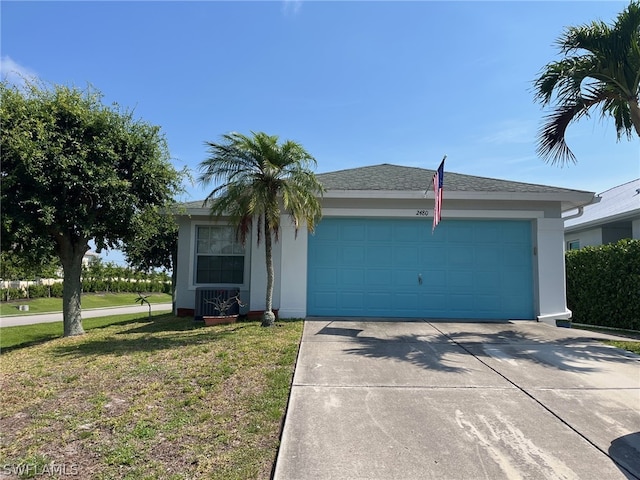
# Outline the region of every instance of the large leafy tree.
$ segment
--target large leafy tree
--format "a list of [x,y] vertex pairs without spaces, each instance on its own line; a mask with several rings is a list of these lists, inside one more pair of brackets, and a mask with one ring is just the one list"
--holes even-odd
[[136,224],[132,220],[144,210],[162,205],[171,200],[180,187],[180,176],[171,165],[165,140],[158,127],[133,118],[132,113],[114,105],[105,107],[100,93],[90,87],[85,90],[58,85],[28,84],[23,89],[1,82],[0,120],[2,157],[1,178],[2,249],[19,252],[48,254],[53,249],[61,262],[64,276],[63,295],[64,336],[84,334],[81,318],[81,285],[82,257],[89,248],[88,241],[94,238],[97,249],[119,247],[123,241],[134,237]]
[[599,109],[602,117],[613,117],[619,140],[624,135],[631,139],[634,131],[640,137],[640,113],[639,98],[640,76],[640,3],[634,1],[620,13],[612,27],[599,20],[590,24],[576,27],[568,27],[556,43],[564,58],[546,65],[534,83],[535,99],[544,106],[555,102],[554,110],[545,118],[538,136],[538,154],[553,163],[575,161],[575,157],[566,144],[565,133],[570,124],[584,116],[588,116],[593,109]]
[[33,280],[37,278],[57,278],[60,267],[60,261],[54,256],[48,257],[44,255],[35,260],[30,259],[28,256],[17,254],[10,250],[0,251],[0,279],[5,280]]
[[[172,272],[172,290],[175,294],[177,266],[178,228],[170,209],[150,208],[136,216],[134,220],[136,224],[135,235],[130,241],[125,242],[122,248],[128,264],[139,271],[150,272],[156,269],[161,269]],[[173,207],[173,211],[177,211],[179,207]]]
[[209,155],[201,164],[199,182],[206,186],[213,182],[217,185],[205,200],[210,203],[212,217],[228,217],[237,230],[238,239],[244,243],[253,223],[257,223],[257,236],[258,244],[264,237],[267,276],[266,307],[262,325],[269,326],[274,324],[275,317],[272,311],[274,276],[272,249],[272,240],[278,240],[282,210],[287,213],[295,226],[296,232],[303,223],[312,232],[321,215],[320,197],[324,190],[311,169],[316,165],[315,159],[299,144],[289,140],[279,143],[279,138],[260,132],[251,132],[251,136],[236,133],[224,134],[220,143],[207,142]]

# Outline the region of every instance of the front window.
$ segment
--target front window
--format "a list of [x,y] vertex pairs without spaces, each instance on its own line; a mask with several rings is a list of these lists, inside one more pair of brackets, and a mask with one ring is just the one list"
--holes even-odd
[[196,226],[196,284],[244,284],[245,259],[245,248],[236,238],[234,227],[223,225],[213,226]]
[[575,250],[580,249],[580,244],[579,240],[575,240],[567,242],[567,250]]

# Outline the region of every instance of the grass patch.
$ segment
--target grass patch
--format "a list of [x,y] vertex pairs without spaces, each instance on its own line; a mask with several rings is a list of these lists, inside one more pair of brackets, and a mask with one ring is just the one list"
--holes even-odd
[[[243,322],[213,327],[195,326],[191,320],[166,314],[152,318],[120,316],[85,320],[87,333],[81,337],[59,338],[25,348],[16,348],[3,354],[0,364],[3,386],[0,392],[0,465],[19,465],[35,461],[74,465],[80,478],[95,479],[127,478],[170,479],[204,478],[213,479],[269,478],[277,450],[281,424],[286,404],[303,325],[303,321],[279,321],[275,328],[262,328],[259,322]],[[30,327],[11,327],[26,330]]]
[[[62,312],[62,298],[38,298],[29,300],[25,299],[0,303],[0,316],[19,315],[28,315],[41,313]],[[102,308],[121,306],[133,306],[138,295],[137,293],[107,293],[103,294],[82,294],[81,305],[83,309]],[[148,296],[149,303],[171,303],[172,299],[171,295],[162,293],[153,293]],[[29,305],[29,311],[22,311],[18,310],[18,305]]]
[[[0,327],[0,353],[19,348],[25,347],[57,338],[62,337],[64,330],[62,321],[58,322],[51,322],[21,326]],[[112,325],[118,323],[123,324],[140,321],[141,317],[148,320],[148,314],[130,314],[100,317],[83,319],[82,323],[85,331]],[[166,313],[152,313],[152,318],[159,318],[170,315]]]
[[604,343],[640,355],[640,341],[623,341],[605,340]]
[[614,346],[621,349],[640,355],[640,331],[638,331],[623,329],[603,328],[584,324],[575,325],[574,323],[573,328],[577,328],[622,337],[630,339],[628,340],[600,340],[605,344]]

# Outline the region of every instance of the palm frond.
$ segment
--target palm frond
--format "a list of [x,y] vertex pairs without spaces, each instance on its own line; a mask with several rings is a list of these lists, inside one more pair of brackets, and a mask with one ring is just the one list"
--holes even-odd
[[[284,209],[297,227],[305,222],[308,229],[313,229],[321,214],[321,206],[318,198],[323,192],[322,186],[317,180],[310,167],[316,167],[316,160],[299,144],[290,140],[279,143],[279,137],[260,132],[252,132],[249,137],[235,132],[223,135],[220,142],[207,142],[209,156],[200,164],[199,182],[204,185],[216,184],[207,197],[211,207],[211,215],[218,217],[227,217],[237,228],[237,233],[243,243],[255,218],[258,229],[258,242],[265,233],[271,235],[277,240],[280,228],[280,219]],[[268,226],[268,232],[261,231]]]
[[612,27],[599,20],[587,25],[566,28],[556,43],[564,58],[546,65],[533,83],[534,99],[545,107],[551,103],[555,105],[553,111],[544,117],[543,124],[538,133],[538,153],[546,160],[555,163],[576,162],[575,158],[566,143],[565,136],[568,125],[589,114],[590,108],[600,105],[601,118],[610,116],[614,119],[619,140],[624,133],[630,138],[634,130],[640,133],[640,120],[636,120],[631,113],[631,106],[638,103],[640,87],[640,3],[634,0],[618,17]]

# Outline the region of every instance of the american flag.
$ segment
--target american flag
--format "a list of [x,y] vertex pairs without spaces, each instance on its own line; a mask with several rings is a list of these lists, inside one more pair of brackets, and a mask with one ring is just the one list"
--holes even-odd
[[432,181],[434,190],[435,198],[435,203],[433,215],[433,223],[432,234],[441,219],[443,192],[444,168],[445,156],[433,177]]

